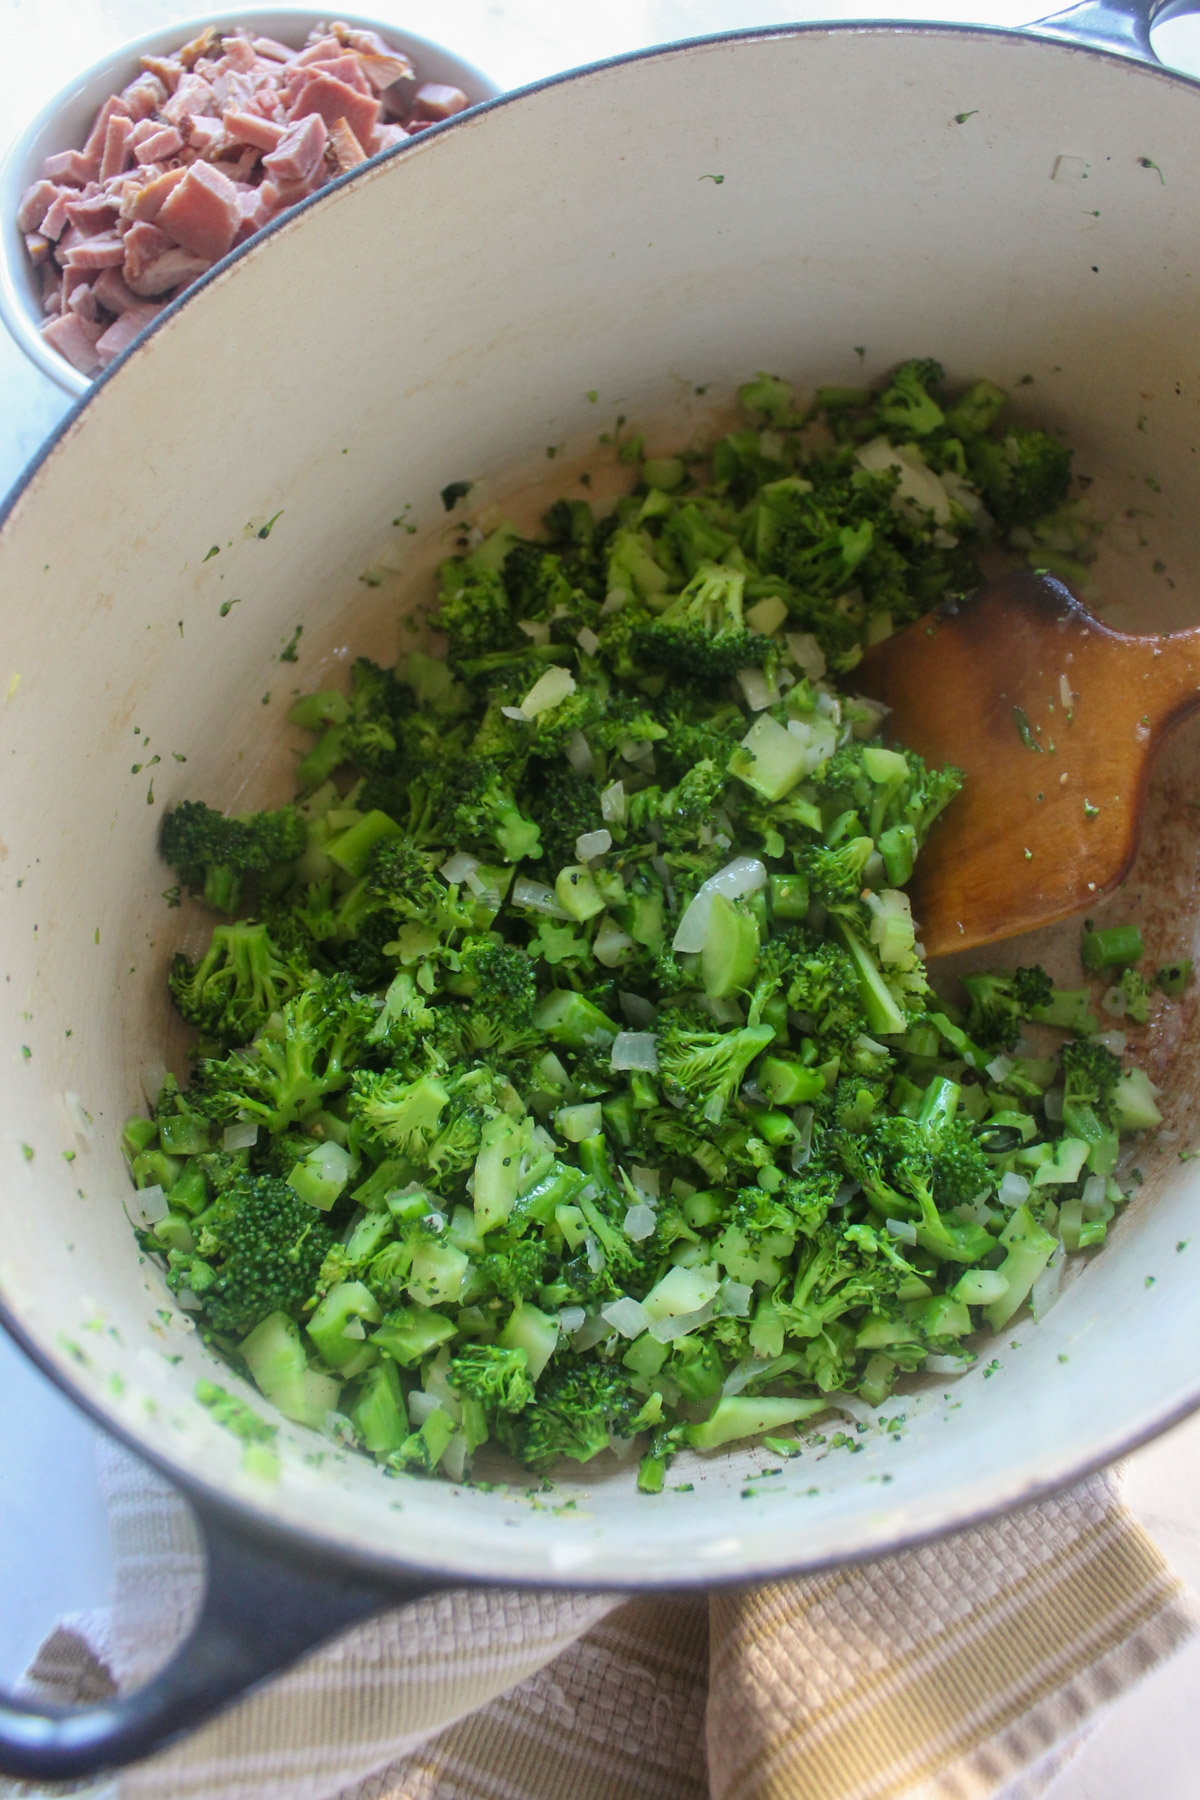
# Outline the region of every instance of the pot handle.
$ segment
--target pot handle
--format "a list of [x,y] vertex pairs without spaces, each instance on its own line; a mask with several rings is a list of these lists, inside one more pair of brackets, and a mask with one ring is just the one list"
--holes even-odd
[[1032,22],[1022,29],[1034,35],[1059,38],[1086,48],[1101,49],[1158,67],[1162,66],[1151,45],[1150,30],[1156,20],[1171,13],[1193,10],[1192,6],[1154,0],[1084,0],[1066,10]]
[[58,1781],[90,1776],[151,1755],[286,1668],[323,1641],[378,1612],[437,1591],[439,1583],[378,1578],[342,1564],[324,1568],[302,1553],[241,1529],[213,1507],[193,1502],[207,1557],[205,1595],[193,1629],[164,1668],[139,1689],[86,1708],[72,1708],[0,1693],[0,1773],[25,1780]]

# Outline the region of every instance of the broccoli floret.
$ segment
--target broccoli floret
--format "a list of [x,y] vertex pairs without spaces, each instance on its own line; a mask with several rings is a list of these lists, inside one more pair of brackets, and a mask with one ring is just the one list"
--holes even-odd
[[174,868],[191,893],[199,894],[214,908],[229,913],[236,912],[247,877],[262,880],[286,869],[303,853],[308,838],[304,822],[294,806],[229,818],[202,802],[184,801],[165,815],[160,838],[163,857]]
[[443,815],[448,839],[458,847],[471,846],[485,851],[498,850],[507,863],[541,856],[540,832],[537,823],[523,813],[509,783],[508,773],[493,759],[463,759],[452,768],[447,779]]
[[664,1092],[691,1121],[718,1124],[752,1063],[775,1038],[774,1028],[766,1025],[752,1026],[722,1032],[701,1030],[673,1020],[661,1032],[658,1043],[659,1072]]
[[562,1456],[584,1463],[609,1447],[610,1435],[629,1437],[636,1431],[642,1403],[629,1384],[628,1375],[622,1370],[603,1363],[576,1361],[547,1372],[541,1381],[535,1400],[514,1418],[502,1414],[498,1424],[501,1438],[518,1459],[533,1470],[545,1469]]
[[790,1011],[808,1016],[814,1035],[841,1045],[865,1029],[858,980],[852,960],[845,950],[830,940],[801,928],[774,931],[763,947],[750,998],[748,1020],[757,1025],[768,1002],[778,994]]
[[998,441],[987,436],[972,440],[966,448],[971,473],[999,527],[1006,532],[1017,526],[1030,526],[1065,502],[1070,486],[1072,453],[1043,430],[1013,427]]
[[241,1119],[259,1121],[276,1135],[317,1109],[326,1096],[347,1086],[354,1066],[365,1051],[377,1008],[372,1000],[356,993],[345,976],[320,977],[298,992],[262,1030],[252,1046],[234,1051],[225,1059],[203,1058],[197,1063],[193,1095],[197,1107],[212,1118],[228,1123]]
[[479,1257],[477,1265],[482,1275],[501,1297],[515,1303],[535,1296],[542,1285],[548,1252],[547,1245],[531,1237],[518,1240],[505,1250],[489,1251]]
[[515,648],[523,640],[515,625],[511,602],[500,574],[494,568],[482,567],[468,559],[452,559],[441,566],[442,585],[434,620],[445,632],[448,640],[447,657],[452,666],[474,659]]
[[451,1385],[461,1394],[478,1400],[489,1415],[497,1414],[514,1415],[522,1413],[535,1399],[534,1384],[529,1380],[527,1352],[521,1348],[506,1348],[496,1344],[467,1346],[451,1359],[448,1375]]
[[1088,1164],[1095,1174],[1109,1175],[1115,1167],[1119,1149],[1113,1106],[1116,1090],[1123,1073],[1121,1060],[1097,1040],[1084,1038],[1065,1045],[1061,1057],[1064,1088],[1062,1114],[1064,1131],[1089,1144]]
[[746,628],[743,618],[743,593],[746,578],[744,571],[720,564],[702,563],[681,592],[653,622],[640,627],[634,635],[634,648],[650,663],[665,666],[676,673],[702,681],[723,679],[746,667],[763,664],[774,653],[770,638]]
[[272,1176],[242,1174],[225,1190],[205,1216],[194,1252],[171,1252],[168,1282],[174,1291],[191,1290],[216,1330],[242,1338],[270,1313],[280,1310],[295,1318],[315,1287],[324,1258],[335,1240],[318,1212],[299,1198],[284,1181]]
[[875,848],[874,841],[869,836],[862,835],[846,839],[835,847],[824,844],[808,844],[795,853],[796,870],[807,881],[811,895],[832,908],[849,906],[860,899],[864,887],[867,865]]
[[1050,977],[1042,967],[1036,965],[1019,968],[1011,974],[979,973],[963,975],[962,984],[968,995],[967,1033],[988,1047],[1011,1048],[1020,1036],[1020,1021],[1036,1017],[1038,1010],[1052,1004],[1054,990]]
[[945,376],[942,365],[930,359],[914,359],[900,365],[894,372],[889,383],[880,396],[876,409],[876,415],[886,435],[894,441],[926,436],[942,427],[946,419],[931,390],[939,389]]
[[214,928],[208,952],[194,965],[181,952],[174,956],[168,978],[168,988],[182,1017],[189,1023],[229,1044],[246,1043],[295,992],[312,971],[294,952],[285,954],[276,946],[266,926],[249,920]]
[[599,829],[603,823],[596,781],[577,773],[563,761],[538,761],[532,781],[531,809],[536,815],[542,853],[552,871],[576,860],[575,841],[581,834]]

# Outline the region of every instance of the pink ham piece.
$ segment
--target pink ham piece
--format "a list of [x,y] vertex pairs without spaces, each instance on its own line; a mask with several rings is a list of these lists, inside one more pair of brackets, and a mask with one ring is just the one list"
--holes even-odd
[[99,180],[103,183],[122,173],[131,159],[130,140],[134,127],[129,115],[115,114],[108,121],[99,170]]
[[92,162],[82,151],[70,150],[50,155],[44,160],[42,172],[44,177],[55,182],[82,188],[88,180],[94,178],[98,168],[98,161]]
[[431,121],[438,121],[452,116],[468,107],[469,103],[468,97],[461,89],[442,83],[425,83],[418,89],[414,98],[414,110],[418,116]]
[[268,37],[260,36],[252,39],[252,46],[259,57],[275,63],[290,63],[296,53],[286,46]]
[[256,67],[258,59],[253,45],[247,37],[235,34],[224,38],[222,46],[224,54],[221,60],[227,71],[245,74],[252,72]]
[[320,60],[307,66],[308,72],[313,76],[320,74],[339,80],[359,92],[369,96],[372,90],[363,73],[359,59],[353,55],[341,55],[335,58]]
[[321,74],[305,84],[289,111],[289,116],[293,121],[315,114],[323,118],[327,126],[331,126],[343,117],[359,142],[364,144],[371,140],[379,115],[380,103],[375,98],[361,93],[340,80]]
[[183,147],[183,138],[174,126],[163,126],[148,120],[136,129],[147,133],[134,143],[133,151],[136,161],[143,165],[158,162],[164,162],[179,154]]
[[152,55],[144,55],[140,60],[144,71],[154,76],[162,85],[167,96],[173,94],[184,72],[183,64],[178,57],[160,57]]
[[63,191],[58,185],[47,179],[37,180],[25,191],[17,211],[17,226],[22,233],[38,231],[50,207]]
[[101,367],[107,367],[162,310],[162,303],[139,302],[126,310],[104,330],[94,346]]
[[99,311],[93,288],[87,281],[74,285],[66,302],[66,309],[92,322],[99,321]]
[[377,33],[367,29],[351,28],[338,20],[331,24],[331,32],[339,41],[358,53],[363,73],[376,93],[381,93],[401,79],[412,79],[414,75],[413,65],[405,56],[389,47]]
[[59,190],[58,197],[51,205],[43,217],[39,227],[40,232],[48,238],[57,240],[69,226],[68,206],[71,190]]
[[84,233],[94,235],[98,233],[111,231],[116,225],[119,213],[119,199],[105,193],[82,198],[68,197],[66,209],[70,223]]
[[153,221],[172,191],[186,177],[187,169],[176,168],[158,175],[127,195],[122,207],[122,216],[137,221]]
[[196,156],[205,157],[218,144],[223,142],[226,134],[221,119],[207,116],[188,116],[181,122],[180,135],[186,144],[188,151]]
[[122,266],[126,255],[126,240],[115,232],[108,235],[98,235],[86,239],[81,243],[66,250],[64,266],[74,271],[81,270],[89,271]]
[[377,154],[404,141],[410,136],[410,132],[398,123],[388,123],[376,127],[373,153]]
[[173,94],[160,110],[160,117],[168,123],[178,126],[185,117],[213,116],[218,110],[216,96],[210,84],[196,73],[187,73],[182,76]]
[[103,154],[109,122],[115,116],[128,116],[128,107],[119,95],[113,95],[106,100],[97,113],[88,136],[83,146],[83,154],[94,167],[93,174],[98,167]]
[[222,118],[227,135],[236,141],[247,144],[263,152],[271,152],[277,148],[287,129],[285,125],[266,118],[260,114],[227,109]]
[[26,232],[24,236],[26,251],[34,268],[39,268],[51,260],[51,241],[39,232]]
[[308,181],[321,167],[328,138],[326,122],[318,112],[289,127],[275,150],[263,158],[263,165],[267,175],[277,183],[290,184]]
[[120,99],[124,102],[130,116],[135,122],[148,120],[168,98],[168,87],[155,75],[147,70],[121,91]]
[[48,320],[41,328],[42,336],[84,375],[92,375],[100,368],[100,360],[95,346],[103,330],[98,323],[80,318],[77,314],[68,312]]
[[128,263],[125,268],[129,284],[135,293],[143,298],[157,298],[178,287],[188,285],[209,269],[210,261],[173,245],[147,266],[136,279],[128,276]]
[[335,35],[327,35],[316,39],[305,46],[300,52],[290,56],[290,61],[293,68],[306,66],[312,62],[338,56],[342,47]]
[[[198,161],[189,167],[184,178],[172,191],[158,212],[156,223],[185,250],[209,263],[225,255],[232,246],[241,218],[237,189],[229,178],[207,164]],[[136,292],[146,292],[131,280]]]
[[364,162],[367,158],[366,153],[344,119],[339,119],[333,126],[329,134],[330,148],[333,154],[338,173],[344,173]]
[[142,304],[126,283],[120,271],[115,267],[102,270],[92,282],[92,289],[98,303],[111,313],[119,316],[133,307]]

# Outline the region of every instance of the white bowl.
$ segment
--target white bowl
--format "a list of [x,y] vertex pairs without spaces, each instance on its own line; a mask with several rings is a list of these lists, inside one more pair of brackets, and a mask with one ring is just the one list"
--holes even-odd
[[40,173],[44,157],[82,144],[98,106],[139,74],[141,56],[166,54],[189,42],[208,23],[223,32],[240,25],[299,48],[313,25],[333,17],[375,31],[412,61],[421,80],[457,86],[474,105],[495,97],[501,90],[473,65],[443,47],[379,19],[333,6],[320,8],[258,8],[217,13],[163,27],[127,43],[74,78],[50,100],[12,142],[0,163],[0,317],[27,355],[59,385],[75,396],[86,392],[93,379],[77,370],[43,338],[39,329],[45,318],[39,282],[15,219],[22,195]]

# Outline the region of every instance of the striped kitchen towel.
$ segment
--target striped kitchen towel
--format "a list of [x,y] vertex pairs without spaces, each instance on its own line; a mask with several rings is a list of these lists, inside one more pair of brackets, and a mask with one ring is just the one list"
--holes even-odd
[[[309,1657],[295,1670],[166,1753],[84,1790],[95,1800],[709,1800],[1036,1800],[1099,1711],[1182,1644],[1196,1628],[1196,1605],[1103,1475],[1007,1518],[874,1563],[710,1596],[628,1597],[582,1593],[455,1590],[378,1617]],[[162,1662],[197,1606],[201,1580],[198,1544],[185,1503],[116,1446],[105,1446],[103,1474],[111,1515],[118,1588],[112,1615],[63,1621],[30,1670],[31,1683],[54,1696],[87,1700],[142,1679]],[[38,1791],[0,1782],[0,1794]]]

